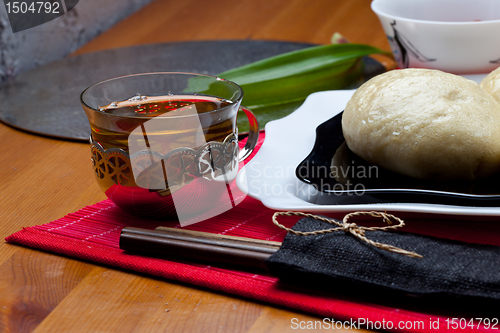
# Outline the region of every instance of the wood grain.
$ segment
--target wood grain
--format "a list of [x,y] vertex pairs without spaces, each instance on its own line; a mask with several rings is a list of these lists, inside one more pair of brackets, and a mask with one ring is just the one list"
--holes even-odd
[[45,253],[16,247],[17,251],[0,266],[0,299],[3,306],[0,307],[0,332],[29,332],[36,328],[81,281],[92,270],[92,265]]
[[[110,268],[9,244],[2,242],[0,246],[0,332],[177,332],[292,332],[291,320],[314,321],[320,318],[190,286]],[[370,8],[370,0],[213,0],[157,0],[102,34],[80,49],[75,54],[142,44],[199,40],[234,39],[277,40],[328,44],[333,32],[339,32],[352,42],[369,44],[388,50],[388,44],[377,18]],[[0,124],[0,234],[5,237],[25,227],[46,223],[85,206],[106,199],[93,179],[88,144],[58,140],[34,135]]]
[[143,44],[197,40],[234,39],[275,40],[328,44],[334,32],[339,32],[352,42],[369,44],[387,50],[391,50],[377,18],[370,8],[371,0],[252,0],[238,1],[222,0],[210,1],[188,0],[156,0],[133,15],[119,23],[75,52],[79,54],[92,51]]

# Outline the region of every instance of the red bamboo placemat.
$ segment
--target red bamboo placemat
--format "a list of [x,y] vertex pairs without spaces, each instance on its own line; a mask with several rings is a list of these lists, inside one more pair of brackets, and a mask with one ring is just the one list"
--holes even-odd
[[[282,284],[276,277],[219,268],[205,265],[178,262],[126,253],[119,248],[119,238],[122,227],[129,226],[153,229],[160,225],[172,227],[180,227],[177,222],[159,222],[130,216],[117,207],[109,200],[104,200],[46,224],[25,228],[7,237],[5,241],[85,260],[182,282],[310,313],[325,318],[333,318],[357,328],[363,321],[369,325],[393,325],[393,331],[408,332],[432,332],[447,331],[446,318],[427,313],[422,313],[363,302],[354,301],[317,293]],[[270,220],[274,212],[265,207],[256,199],[246,197],[235,207],[216,217],[187,227],[187,229],[254,238],[281,241],[286,233],[274,226]],[[497,225],[489,222],[447,221],[438,224],[435,220],[409,220],[405,230],[429,235],[485,244],[500,245],[497,235],[500,229]],[[466,327],[460,332],[497,331],[483,327]],[[292,218],[282,220],[289,227],[296,221]],[[431,327],[430,322],[440,321],[440,328]],[[232,195],[245,196],[235,188]],[[263,134],[259,146],[264,140]],[[404,328],[397,328],[402,323]]]

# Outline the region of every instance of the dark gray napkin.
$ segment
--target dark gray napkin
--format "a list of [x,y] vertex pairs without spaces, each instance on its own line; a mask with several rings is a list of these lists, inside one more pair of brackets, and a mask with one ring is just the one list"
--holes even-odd
[[[288,282],[300,283],[302,287],[312,287],[323,290],[338,290],[343,288],[382,295],[397,294],[401,295],[446,297],[450,300],[461,300],[463,304],[473,305],[476,301],[483,305],[496,305],[497,311],[500,304],[500,247],[487,245],[472,244],[425,236],[402,232],[367,231],[365,236],[374,241],[391,245],[420,254],[424,259],[413,258],[379,249],[343,231],[337,231],[329,234],[306,236],[299,236],[289,233],[286,237],[280,249],[267,260],[269,272]],[[330,224],[310,218],[302,218],[292,229],[303,231],[309,231],[332,228]]]

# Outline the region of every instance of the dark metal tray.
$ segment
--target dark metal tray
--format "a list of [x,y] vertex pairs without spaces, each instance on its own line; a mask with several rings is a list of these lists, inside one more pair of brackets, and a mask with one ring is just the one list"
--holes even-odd
[[33,133],[59,138],[83,141],[89,141],[90,127],[79,101],[80,93],[91,84],[107,79],[128,74],[165,71],[192,72],[214,75],[233,68],[268,57],[312,46],[313,44],[269,41],[240,41],[213,41],[185,42],[145,45],[107,50],[70,57],[51,63],[21,74],[9,80],[0,86],[0,120],[8,125]]

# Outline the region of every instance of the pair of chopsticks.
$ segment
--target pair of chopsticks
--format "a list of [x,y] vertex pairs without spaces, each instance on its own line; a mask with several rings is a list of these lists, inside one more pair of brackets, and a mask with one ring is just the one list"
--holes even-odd
[[122,230],[119,243],[121,249],[130,252],[137,252],[164,258],[182,259],[192,262],[199,262],[211,264],[221,264],[232,267],[240,267],[261,270],[266,268],[265,260],[279,249],[281,242],[269,241],[201,232],[188,230],[164,227],[159,227],[154,230],[127,227]]

